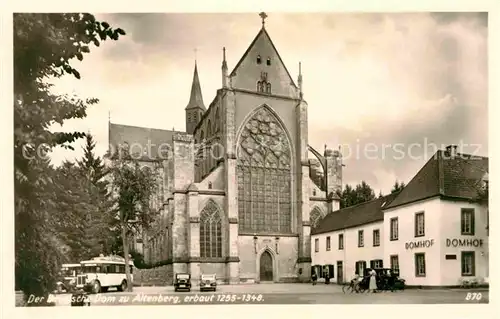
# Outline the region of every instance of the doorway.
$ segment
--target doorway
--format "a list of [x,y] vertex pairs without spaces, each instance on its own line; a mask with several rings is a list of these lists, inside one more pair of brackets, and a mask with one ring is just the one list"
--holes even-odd
[[262,254],[260,258],[260,280],[261,282],[266,281],[273,281],[273,262],[271,254],[266,250]]
[[337,284],[343,284],[343,262],[341,261],[337,261]]

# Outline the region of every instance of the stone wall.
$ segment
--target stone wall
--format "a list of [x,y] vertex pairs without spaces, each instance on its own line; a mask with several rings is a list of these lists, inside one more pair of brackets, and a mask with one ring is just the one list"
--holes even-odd
[[134,272],[134,286],[165,286],[173,284],[173,276],[172,265],[165,265],[163,266],[157,267],[149,269],[136,269]]

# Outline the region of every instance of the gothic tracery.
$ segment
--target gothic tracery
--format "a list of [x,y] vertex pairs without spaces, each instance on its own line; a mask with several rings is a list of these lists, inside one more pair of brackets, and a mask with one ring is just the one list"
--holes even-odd
[[238,146],[238,162],[237,167],[238,181],[239,227],[241,231],[264,232],[291,232],[291,172],[290,161],[291,157],[290,144],[285,132],[273,114],[267,108],[262,107],[245,124],[241,133],[240,142]]
[[210,200],[203,209],[200,215],[200,258],[213,258],[222,257],[222,238],[221,218],[218,206],[214,202]]

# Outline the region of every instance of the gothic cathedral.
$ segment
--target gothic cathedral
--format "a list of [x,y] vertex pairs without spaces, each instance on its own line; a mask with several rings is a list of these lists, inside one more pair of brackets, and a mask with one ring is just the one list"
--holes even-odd
[[340,208],[336,190],[341,188],[342,168],[340,151],[325,149],[323,155],[308,145],[308,107],[302,93],[302,75],[300,70],[296,84],[286,68],[265,27],[265,14],[261,14],[262,27],[234,69],[229,73],[224,48],[221,71],[222,85],[207,109],[204,103],[196,63],[189,102],[186,108],[186,132],[145,128],[109,123],[109,148],[115,148],[125,145],[153,146],[138,156],[141,163],[159,172],[159,189],[150,206],[160,213],[150,229],[135,236],[135,249],[143,253],[146,261],[170,273],[189,272],[195,282],[202,273],[215,273],[221,282],[229,283],[252,282],[294,282],[309,281],[311,268],[311,253],[310,230],[323,216]]

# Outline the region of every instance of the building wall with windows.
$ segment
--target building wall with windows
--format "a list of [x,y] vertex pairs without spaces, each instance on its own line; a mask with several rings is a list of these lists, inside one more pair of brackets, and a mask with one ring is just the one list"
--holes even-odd
[[441,253],[440,258],[441,266],[444,271],[441,272],[441,285],[456,285],[459,279],[469,279],[474,278],[480,281],[488,282],[489,274],[489,245],[486,227],[487,223],[487,209],[483,206],[461,201],[447,201],[441,201],[441,234],[440,247]]
[[[439,243],[441,239],[440,235],[441,227],[441,203],[439,198],[432,198],[411,204],[384,211],[384,263],[390,267],[392,257],[393,263],[396,255],[398,258],[400,276],[405,279],[408,285],[426,286],[439,285],[441,280],[440,247]],[[424,217],[423,233],[421,227],[416,227],[417,215],[422,213]],[[397,228],[394,224],[397,219]]]
[[[313,247],[312,260],[312,265],[333,265],[333,278],[330,273],[331,279],[337,282],[339,278],[342,283],[353,278],[358,272],[364,273],[364,269],[372,267],[379,268],[384,268],[383,235],[384,231],[383,222],[380,221],[359,226],[312,236]],[[338,266],[340,261],[342,264],[342,272],[340,279]],[[362,242],[360,242],[360,231],[363,235]],[[327,246],[329,237],[330,247]],[[379,234],[374,236],[374,231]],[[374,237],[378,239],[374,243]]]
[[[481,283],[487,281],[488,275],[488,238],[486,232],[486,209],[479,205],[464,201],[453,201],[436,197],[384,211],[384,263],[390,267],[391,263],[397,263],[401,277],[405,279],[407,284],[413,286],[457,286],[464,279],[474,279]],[[423,232],[421,221],[416,216],[423,213],[424,218]],[[397,231],[394,226],[395,217],[398,222]]]

